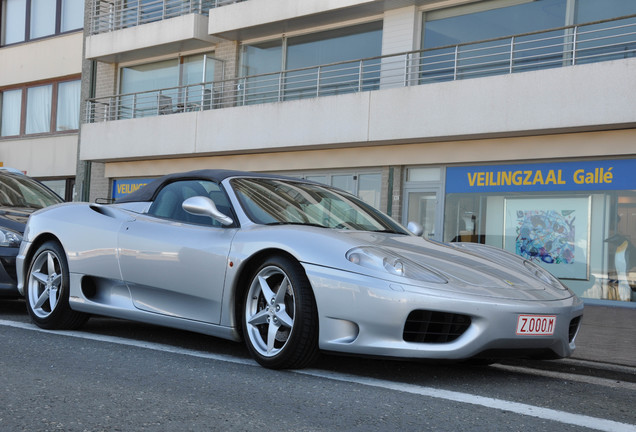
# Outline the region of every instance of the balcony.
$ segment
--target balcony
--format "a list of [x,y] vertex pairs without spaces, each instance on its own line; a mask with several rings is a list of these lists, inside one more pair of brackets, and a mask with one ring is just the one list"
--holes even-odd
[[556,68],[636,57],[636,15],[620,19],[611,20],[465,44],[363,59],[271,73],[131,94],[123,94],[87,100],[86,117],[88,123],[145,117],[303,99],[400,87],[405,87]]
[[134,0],[130,1],[114,0],[109,1],[101,0],[93,0],[91,7],[91,14],[89,20],[89,36],[123,29],[194,13],[207,16],[210,9],[237,2],[242,0]]
[[94,0],[89,21],[89,35],[86,39],[86,58],[107,62],[117,62],[134,60],[150,56],[166,54],[183,50],[203,48],[219,41],[216,37],[210,36],[207,30],[209,9],[235,1],[225,0],[138,0],[126,1],[116,0],[110,1]]

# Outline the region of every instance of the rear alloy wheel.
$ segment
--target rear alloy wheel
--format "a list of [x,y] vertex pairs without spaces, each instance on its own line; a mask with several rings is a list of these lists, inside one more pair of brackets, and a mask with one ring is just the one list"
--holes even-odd
[[35,324],[42,328],[49,329],[71,329],[78,328],[86,322],[88,315],[72,310],[69,305],[69,272],[65,252],[57,242],[50,241],[43,244],[35,253],[27,274],[26,299],[27,310]]
[[288,258],[277,256],[267,260],[259,266],[251,280],[243,305],[243,331],[247,346],[252,355],[262,366],[273,369],[300,368],[307,366],[318,356],[318,316],[311,286],[300,264]]

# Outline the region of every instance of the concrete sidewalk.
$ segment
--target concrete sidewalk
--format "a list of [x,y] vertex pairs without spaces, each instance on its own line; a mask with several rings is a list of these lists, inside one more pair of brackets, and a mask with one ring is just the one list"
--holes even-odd
[[586,305],[581,328],[576,340],[577,348],[571,358],[582,360],[633,367],[636,368],[636,309],[619,307],[599,306]]
[[504,363],[521,365],[531,368],[598,377],[621,381],[636,383],[636,309],[621,307],[586,305],[582,325],[576,340],[577,349],[570,358],[550,361],[526,360],[513,361]]

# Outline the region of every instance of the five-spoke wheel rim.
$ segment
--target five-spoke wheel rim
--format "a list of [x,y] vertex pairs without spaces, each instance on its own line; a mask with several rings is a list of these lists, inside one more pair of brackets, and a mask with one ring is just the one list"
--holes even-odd
[[274,357],[284,349],[288,342],[294,327],[295,305],[294,291],[288,276],[278,266],[267,266],[260,270],[252,282],[248,292],[245,304],[245,320],[247,328],[247,334],[254,349],[261,355],[265,357]]
[[59,257],[48,249],[37,256],[33,262],[29,276],[27,293],[29,303],[34,314],[40,318],[46,318],[52,314],[58,303],[63,278]]

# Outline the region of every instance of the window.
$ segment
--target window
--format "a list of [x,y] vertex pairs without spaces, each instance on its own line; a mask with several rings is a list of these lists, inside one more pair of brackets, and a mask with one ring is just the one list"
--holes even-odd
[[285,37],[279,40],[255,44],[247,44],[242,47],[242,75],[247,76],[279,72],[283,70],[303,69],[305,70],[286,73],[281,84],[277,75],[252,78],[247,81],[245,90],[250,103],[272,102],[278,100],[282,97],[286,100],[333,94],[376,89],[379,83],[379,59],[366,61],[361,66],[357,63],[342,64],[319,68],[315,66],[352,61],[359,59],[380,56],[382,41],[382,22],[374,22],[355,26],[294,37]]
[[[577,64],[593,62],[615,60],[636,56],[636,46],[633,35],[636,18],[632,16],[619,23],[613,22],[599,23],[585,26],[579,34],[577,42],[577,53],[576,60]],[[580,24],[636,14],[636,2],[621,0],[606,0],[602,2],[591,0],[578,0],[575,15],[575,24]],[[630,25],[632,27],[624,27]]]
[[76,130],[79,129],[79,121],[80,115],[79,111],[80,107],[80,102],[81,82],[79,81],[62,82],[58,86],[57,112],[56,131]]
[[42,86],[32,87],[27,89],[26,124],[26,134],[43,133],[50,131],[51,113],[52,85]]
[[71,131],[79,129],[80,101],[80,80],[60,81],[42,85],[26,86],[15,89],[0,90],[0,137],[10,137],[37,134]]
[[26,6],[27,0],[5,0],[5,13],[2,20],[3,38],[3,45],[15,43],[23,41],[25,36],[26,22]]
[[[578,29],[575,58],[571,55],[573,36],[573,29],[548,30],[576,24],[582,24],[636,14],[636,2],[621,0],[600,1],[596,0],[491,0],[453,8],[443,9],[425,13],[421,47],[427,50],[420,62],[422,83],[496,75],[503,73],[561,67],[565,64],[611,60],[633,56],[636,51],[630,29],[623,26],[636,23],[636,18],[630,18],[619,23],[611,22],[582,26]],[[539,31],[544,32],[539,35],[526,34]]]
[[2,31],[1,45],[6,45],[23,42],[81,29],[83,25],[84,13],[84,0],[3,0],[4,12],[0,26]]
[[377,172],[353,173],[348,172],[346,173],[329,174],[317,173],[296,175],[297,177],[333,186],[357,196],[366,203],[371,205],[379,210],[381,203],[382,177],[381,173]]
[[212,91],[210,83],[216,79],[222,79],[223,69],[222,62],[213,58],[211,53],[186,56],[151,63],[122,67],[120,71],[120,94],[117,118],[135,118],[188,111],[196,111],[210,108]]
[[0,93],[0,108],[2,115],[0,121],[0,136],[5,136],[20,135],[20,125],[22,101],[22,89],[17,90],[11,90]]

